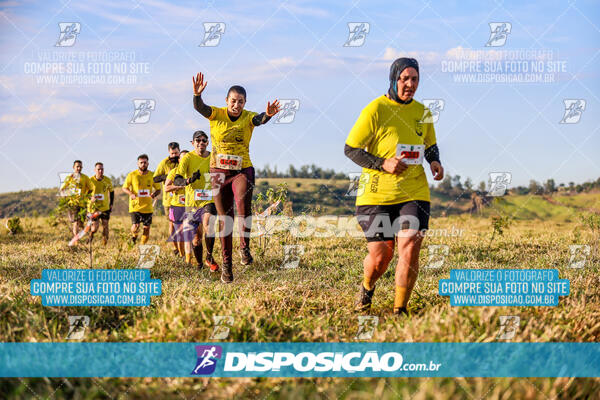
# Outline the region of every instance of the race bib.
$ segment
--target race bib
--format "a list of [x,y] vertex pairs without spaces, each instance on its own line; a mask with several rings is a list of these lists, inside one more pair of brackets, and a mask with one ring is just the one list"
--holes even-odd
[[179,198],[179,204],[185,205],[185,195],[180,195]]
[[242,166],[242,162],[243,158],[241,156],[225,154],[217,154],[216,159],[217,168],[232,170],[240,170]]
[[397,157],[404,155],[403,162],[408,165],[419,165],[423,163],[425,145],[414,145],[398,144],[396,154]]
[[205,201],[212,200],[212,192],[211,190],[197,189],[195,190],[194,191],[194,200],[197,201]]
[[71,188],[70,191],[70,195],[74,196],[78,196],[81,195],[81,189],[79,188]]
[[138,192],[138,197],[142,198],[143,197],[150,197],[150,190],[148,189],[140,189]]
[[96,200],[97,201],[104,201],[104,194],[95,194],[94,197]]

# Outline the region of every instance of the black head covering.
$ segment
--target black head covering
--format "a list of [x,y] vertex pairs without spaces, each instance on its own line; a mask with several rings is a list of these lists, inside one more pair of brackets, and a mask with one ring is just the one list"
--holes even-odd
[[393,100],[400,103],[406,103],[399,98],[397,91],[397,80],[399,79],[400,75],[404,69],[411,67],[416,69],[417,73],[419,73],[419,68],[417,60],[413,58],[402,57],[395,60],[392,64],[390,68],[390,72],[389,76],[390,84],[388,91],[389,96]]

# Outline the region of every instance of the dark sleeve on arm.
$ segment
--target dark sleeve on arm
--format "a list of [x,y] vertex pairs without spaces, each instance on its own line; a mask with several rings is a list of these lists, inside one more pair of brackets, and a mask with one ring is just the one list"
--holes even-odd
[[424,156],[428,163],[430,163],[430,164],[435,161],[440,162],[439,153],[439,149],[436,143],[425,150]]
[[167,176],[166,174],[162,174],[164,175],[159,175],[154,177],[153,180],[153,182],[157,183],[164,182],[166,180]]
[[267,116],[265,112],[262,112],[262,113],[255,115],[252,120],[252,124],[255,126],[258,126],[264,124],[270,120],[272,118],[269,116]]
[[212,108],[204,103],[200,95],[196,96],[195,94],[194,97],[193,102],[195,110],[202,114],[204,117],[208,118],[211,116],[212,112]]
[[114,191],[111,191],[109,194],[110,199],[109,208],[113,208],[112,207],[114,203]]
[[385,158],[381,158],[369,153],[363,149],[357,148],[352,147],[345,143],[344,154],[354,162],[360,166],[365,168],[377,170],[383,170],[382,166]]

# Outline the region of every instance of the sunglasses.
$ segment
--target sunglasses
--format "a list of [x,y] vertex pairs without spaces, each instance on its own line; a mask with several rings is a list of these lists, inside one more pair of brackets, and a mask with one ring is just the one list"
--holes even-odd
[[208,139],[204,138],[197,138],[193,140],[193,142],[204,143],[208,143]]

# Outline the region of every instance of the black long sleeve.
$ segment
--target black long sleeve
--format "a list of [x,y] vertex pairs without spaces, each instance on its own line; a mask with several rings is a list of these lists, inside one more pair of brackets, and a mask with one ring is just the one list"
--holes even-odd
[[430,164],[435,161],[440,162],[439,153],[439,149],[437,145],[438,144],[435,144],[425,149],[424,156],[428,163]]
[[262,112],[262,113],[255,115],[252,120],[252,124],[255,126],[258,126],[266,123],[272,118],[265,113],[266,112]]
[[109,194],[110,199],[109,208],[110,209],[112,209],[114,202],[114,191],[111,191]]
[[193,102],[195,110],[202,114],[204,117],[208,118],[211,116],[212,112],[212,108],[204,103],[200,95],[194,95]]
[[385,159],[381,158],[369,153],[363,149],[351,147],[346,143],[344,149],[344,154],[354,162],[360,166],[365,168],[377,170],[383,170],[382,166]]

